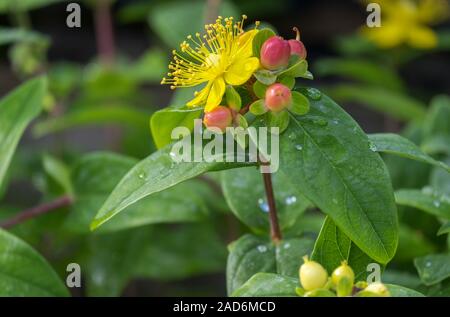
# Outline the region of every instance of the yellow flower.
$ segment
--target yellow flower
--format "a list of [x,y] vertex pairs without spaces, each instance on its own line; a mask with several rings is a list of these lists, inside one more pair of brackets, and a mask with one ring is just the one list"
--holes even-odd
[[[413,47],[421,49],[429,49],[435,47],[438,41],[437,36],[433,29],[427,26],[443,20],[447,18],[449,14],[449,7],[446,0],[376,0],[375,2],[379,4],[381,8],[381,16],[382,18],[381,27],[364,27],[362,31],[364,35],[378,46],[382,48],[392,48],[403,44],[407,44]],[[372,0],[366,2],[373,2]]]
[[219,106],[225,91],[226,84],[237,86],[245,83],[259,67],[259,59],[252,56],[252,41],[258,31],[256,28],[245,33],[242,28],[246,15],[241,21],[234,23],[232,17],[224,19],[220,16],[214,24],[205,25],[206,34],[202,37],[198,32],[194,37],[188,36],[189,42],[185,41],[180,45],[182,52],[173,51],[173,60],[169,65],[168,78],[163,78],[161,84],[170,84],[172,89],[180,87],[191,87],[206,83],[205,87],[199,92],[195,92],[195,98],[186,104],[190,106],[205,106],[205,111],[210,111]]

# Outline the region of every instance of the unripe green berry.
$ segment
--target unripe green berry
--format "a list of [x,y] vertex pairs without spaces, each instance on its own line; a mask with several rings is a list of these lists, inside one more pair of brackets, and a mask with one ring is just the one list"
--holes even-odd
[[341,266],[340,266],[333,271],[332,276],[332,282],[336,287],[343,278],[347,278],[353,285],[354,281],[354,273],[352,269],[347,263],[347,261],[342,261]]
[[314,261],[309,260],[307,256],[303,257],[304,261],[299,270],[300,282],[303,288],[307,291],[309,291],[317,289],[322,288],[326,285],[328,279],[328,275],[326,270],[318,263]]
[[380,282],[375,282],[370,284],[363,290],[385,297],[389,297],[390,295],[390,293],[386,286],[382,283]]

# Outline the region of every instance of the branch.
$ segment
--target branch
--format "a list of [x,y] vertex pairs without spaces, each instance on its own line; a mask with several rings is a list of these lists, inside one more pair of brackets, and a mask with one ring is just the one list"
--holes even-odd
[[115,42],[114,37],[113,24],[111,14],[111,4],[110,0],[99,0],[96,6],[95,10],[95,14],[96,36],[98,53],[100,58],[102,62],[108,65],[113,63],[115,56]]
[[16,225],[38,216],[44,214],[45,214],[60,208],[71,205],[73,201],[72,197],[65,195],[58,198],[51,202],[45,203],[20,212],[13,217],[7,220],[0,224],[0,228],[8,229]]
[[268,203],[269,211],[269,217],[271,229],[271,237],[273,241],[277,244],[282,238],[282,236],[278,221],[277,212],[274,195],[272,183],[271,173],[263,173],[263,175],[265,190]]

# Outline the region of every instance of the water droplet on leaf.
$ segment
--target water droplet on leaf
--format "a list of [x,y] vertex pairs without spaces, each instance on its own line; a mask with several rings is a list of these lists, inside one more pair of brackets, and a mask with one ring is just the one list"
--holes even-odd
[[286,205],[291,205],[297,202],[297,197],[292,195],[293,196],[289,196],[285,198],[285,201]]
[[257,248],[259,252],[263,253],[267,251],[267,247],[263,245],[259,245]]
[[258,203],[259,207],[262,211],[267,213],[268,211],[269,213],[269,208],[268,203],[264,200],[266,199],[261,198],[259,200],[258,198]]
[[296,144],[298,145],[295,145],[295,149],[301,151],[303,148],[304,147],[300,144]]
[[309,88],[306,90],[307,96],[314,100],[318,100],[320,99],[322,94],[321,93],[318,89],[314,88]]

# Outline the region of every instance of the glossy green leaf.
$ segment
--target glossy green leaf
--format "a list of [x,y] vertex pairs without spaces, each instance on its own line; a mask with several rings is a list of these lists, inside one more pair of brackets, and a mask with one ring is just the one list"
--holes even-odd
[[308,70],[308,64],[306,60],[304,60],[294,59],[294,63],[293,61],[291,65],[290,63],[286,69],[278,73],[278,75],[281,75],[295,77],[303,77],[307,78],[309,76],[306,74]]
[[302,94],[296,91],[292,91],[292,103],[288,110],[292,111],[294,114],[299,115],[303,115],[307,113],[308,113],[310,107],[309,100]]
[[0,296],[8,296],[12,297],[21,296],[68,296],[69,294],[63,283],[56,273],[44,258],[23,241],[7,232],[0,229]]
[[[246,167],[235,169],[222,172],[222,189],[228,204],[235,215],[245,224],[255,231],[268,233],[270,227],[268,213],[268,208],[263,181],[263,177],[259,169],[252,167]],[[279,173],[274,173],[272,176],[279,222],[282,230],[284,231],[294,225],[297,219],[309,205],[307,199],[293,186],[292,186],[284,175]]]
[[414,143],[403,137],[399,135],[390,133],[381,133],[379,134],[373,134],[369,135],[369,139],[372,143],[373,149],[379,152],[383,152],[396,155],[441,167],[448,171],[450,174],[450,166],[449,166],[443,162],[438,161],[434,159],[430,156],[422,152]]
[[286,86],[290,89],[292,90],[295,86],[295,78],[292,76],[287,75],[283,75],[279,77],[279,82]]
[[[246,163],[225,163],[226,152],[221,157],[217,157],[217,161],[210,162],[181,162],[177,163],[172,156],[172,145],[168,145],[136,164],[121,180],[112,192],[99,211],[91,224],[91,229],[95,229],[129,206],[143,198],[155,193],[165,190],[177,184],[195,177],[209,171],[220,170],[242,166]],[[191,135],[188,135],[186,140],[191,140]],[[199,149],[192,147],[194,152]],[[192,135],[192,138],[201,137]],[[188,142],[181,143],[183,144],[192,144]]]
[[392,297],[423,297],[425,296],[421,293],[415,290],[404,287],[399,285],[389,284],[385,284],[388,289],[391,296]]
[[275,32],[270,29],[266,28],[263,28],[256,34],[253,40],[252,46],[253,48],[253,56],[258,57],[259,59],[260,56],[261,48],[265,41],[271,37],[276,35]]
[[355,280],[364,280],[368,275],[367,264],[376,262],[368,256],[357,247],[333,222],[330,217],[327,217],[323,225],[315,244],[311,257],[311,259],[320,263],[327,271],[330,275],[338,267],[342,264],[340,263],[345,260],[352,268],[355,274]]
[[[150,225],[114,233],[91,236],[88,246],[88,256],[85,262],[81,263],[86,279],[88,296],[119,296],[130,280],[134,278],[147,278],[158,281],[175,281],[206,274],[220,273],[224,269],[226,258],[226,248],[213,225],[204,223],[194,223],[175,226],[159,225]],[[192,288],[191,288],[184,296],[192,295]],[[163,291],[157,288],[158,296]]]
[[261,272],[272,273],[276,273],[294,278],[298,278],[298,269],[303,262],[302,257],[310,253],[313,244],[312,240],[304,238],[287,239],[282,241],[276,246],[265,238],[247,234],[229,245],[229,255],[227,265],[227,286],[228,294],[232,294],[245,283],[254,275]]
[[41,77],[29,81],[19,87],[0,100],[0,186],[2,182],[18,143],[24,131],[30,122],[41,112],[43,99],[46,93],[47,82],[45,78]]
[[261,115],[267,112],[268,110],[266,107],[263,99],[259,99],[251,104],[249,109],[252,114],[257,115]]
[[[365,253],[380,263],[387,263],[395,253],[398,236],[396,207],[387,169],[379,155],[370,149],[368,138],[354,120],[327,96],[315,94],[314,99],[310,98],[310,112],[303,116],[290,115],[290,126],[280,137],[280,163],[279,172],[284,174],[308,199],[322,211],[330,216],[339,228]],[[256,120],[255,126],[263,125],[263,121]]]
[[267,86],[258,81],[254,81],[256,82],[253,85],[253,90],[255,94],[258,98],[263,99],[265,98],[265,94],[267,89]]
[[230,85],[229,84],[226,88],[225,95],[228,106],[236,111],[239,111],[242,105],[242,103],[241,98],[238,92]]
[[59,184],[66,194],[73,196],[74,192],[73,185],[70,176],[70,171],[67,165],[63,162],[52,156],[47,154],[43,158],[43,167],[47,174],[51,177]]
[[418,230],[413,229],[406,225],[401,223],[399,227],[399,244],[394,259],[395,263],[401,263],[410,264],[414,258],[426,255],[435,252],[436,250],[435,246]]
[[265,116],[267,127],[272,128],[278,128],[280,134],[284,132],[287,128],[289,124],[290,120],[290,119],[288,111],[282,110],[284,111],[277,112],[273,112],[271,111],[267,112]]
[[269,85],[273,84],[276,80],[277,79],[277,75],[273,72],[265,69],[260,69],[254,73],[255,78],[262,84],[265,85]]
[[59,117],[48,119],[40,122],[34,127],[33,132],[36,137],[41,137],[46,135],[84,126],[89,126],[111,124],[117,124],[136,128],[147,129],[148,119],[151,115],[128,106],[120,105],[115,105],[99,107],[92,105],[92,107],[84,107]]
[[297,296],[295,289],[299,286],[299,280],[295,278],[285,276],[277,274],[269,273],[257,273],[231,295],[233,297],[293,297]]
[[436,216],[441,217],[446,219],[450,219],[450,200],[448,195],[439,193],[438,191],[428,187],[427,187],[422,190],[414,189],[401,189],[395,192],[395,198],[397,204],[416,208],[424,211]]
[[179,127],[185,127],[192,131],[194,127],[194,119],[199,118],[202,111],[202,108],[185,108],[169,107],[158,111],[153,114],[150,120],[150,126],[153,138],[157,147],[161,148],[174,141],[171,137],[171,134],[174,128]]
[[335,58],[325,58],[318,61],[314,64],[314,72],[316,72],[322,76],[328,76],[333,75],[359,81],[364,83],[399,91],[403,90],[403,84],[401,78],[390,68],[384,67],[378,63],[375,63],[368,60]]
[[418,101],[402,94],[381,88],[369,86],[348,84],[341,84],[328,89],[327,92],[338,102],[344,103],[355,102],[369,107],[380,112],[385,113],[397,119],[406,121],[415,120],[421,120],[424,118],[426,111],[425,105]]
[[[137,163],[135,159],[120,155],[106,152],[90,153],[83,157],[73,170],[71,175],[75,187],[76,199],[64,224],[66,230],[78,233],[88,233],[90,223],[101,206],[111,192],[124,175]],[[164,191],[145,198],[126,208],[124,212],[113,218],[98,230],[100,233],[115,231],[148,224],[163,223],[190,222],[202,220],[209,216],[204,196],[213,195],[211,189],[204,183],[197,180],[190,180]]]
[[440,282],[449,277],[450,277],[450,254],[433,254],[418,258],[414,259],[414,264],[418,272],[420,278],[425,285],[432,285]]

